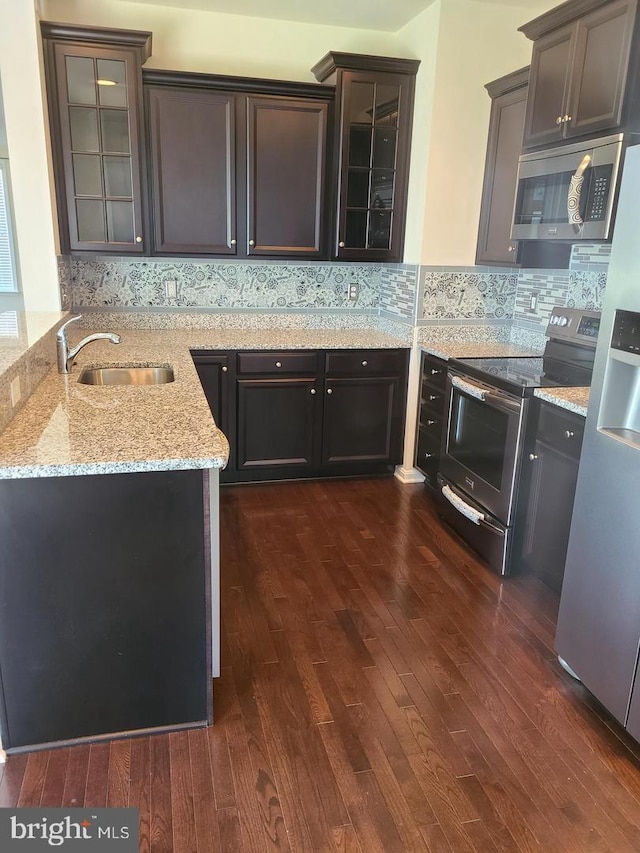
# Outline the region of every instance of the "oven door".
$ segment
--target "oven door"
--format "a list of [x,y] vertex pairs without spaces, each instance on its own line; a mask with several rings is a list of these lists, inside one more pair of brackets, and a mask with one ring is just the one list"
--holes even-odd
[[526,401],[450,369],[447,379],[448,423],[443,435],[441,470],[445,477],[504,524],[510,525],[514,509],[514,488],[519,460]]

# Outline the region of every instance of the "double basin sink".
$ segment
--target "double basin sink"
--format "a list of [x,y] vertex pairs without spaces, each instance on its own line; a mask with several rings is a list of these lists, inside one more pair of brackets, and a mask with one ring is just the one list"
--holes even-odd
[[173,382],[175,378],[173,368],[161,366],[142,366],[140,367],[116,367],[92,368],[83,370],[79,376],[78,383],[97,386],[139,386],[160,385]]

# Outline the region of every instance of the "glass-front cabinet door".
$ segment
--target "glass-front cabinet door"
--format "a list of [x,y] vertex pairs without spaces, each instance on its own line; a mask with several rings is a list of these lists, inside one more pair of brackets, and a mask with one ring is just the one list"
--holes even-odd
[[406,190],[413,90],[413,80],[401,75],[345,72],[343,77],[341,174],[337,230],[337,258],[400,259],[406,200]]
[[58,194],[65,197],[68,232],[69,250],[108,251],[123,253],[141,252],[145,250],[142,220],[140,174],[139,103],[139,71],[133,53],[58,43],[55,47],[56,90],[60,132],[58,158],[62,166],[58,173]]

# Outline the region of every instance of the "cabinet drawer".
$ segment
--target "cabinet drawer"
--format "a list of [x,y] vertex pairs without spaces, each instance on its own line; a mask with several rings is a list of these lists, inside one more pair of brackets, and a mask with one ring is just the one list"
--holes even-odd
[[446,384],[447,366],[446,361],[425,354],[423,362],[423,380],[428,382],[439,388],[444,389]]
[[441,414],[444,410],[445,400],[445,390],[442,388],[438,388],[429,382],[423,381],[421,391],[421,401],[423,406],[426,406]]
[[326,373],[331,376],[343,374],[356,375],[401,375],[405,369],[407,354],[407,350],[353,350],[346,351],[326,352]]
[[421,470],[425,473],[437,473],[440,455],[440,440],[436,440],[421,427],[418,432],[415,463],[417,468]]
[[239,374],[245,375],[250,374],[272,374],[276,375],[285,374],[310,374],[315,375],[316,371],[317,357],[315,351],[303,352],[292,351],[284,352],[266,351],[268,352],[242,352],[238,353],[237,369]]
[[584,432],[584,418],[563,410],[555,405],[542,403],[539,410],[537,433],[537,439],[545,442],[560,451],[575,458],[579,458]]
[[444,419],[440,414],[436,414],[423,404],[420,413],[420,429],[422,430],[435,441],[439,444],[441,439]]

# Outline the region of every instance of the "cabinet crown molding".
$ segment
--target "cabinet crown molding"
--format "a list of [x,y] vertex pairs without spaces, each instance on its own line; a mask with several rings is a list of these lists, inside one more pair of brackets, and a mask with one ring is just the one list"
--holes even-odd
[[384,56],[348,53],[335,51],[329,51],[321,60],[312,67],[311,71],[319,82],[323,82],[338,70],[351,70],[370,71],[411,75],[416,75],[421,60],[388,57]]
[[529,81],[530,65],[508,74],[489,83],[485,84],[485,88],[492,99],[524,87],[528,85]]
[[313,83],[212,74],[199,72],[188,72],[148,68],[142,68],[142,77],[144,85],[179,87],[193,89],[218,90],[228,92],[307,98],[316,98],[324,101],[331,100],[335,93],[335,87],[325,86]]
[[142,31],[96,27],[90,27],[45,21],[41,21],[40,25],[43,38],[85,43],[102,44],[111,47],[115,46],[141,49],[141,61],[145,62],[151,55],[152,41],[152,33],[148,31]]
[[[534,41],[561,27],[578,19],[600,7],[610,4],[614,0],[567,0],[567,1],[522,26],[517,30],[533,41]],[[634,6],[638,0],[631,0]]]

